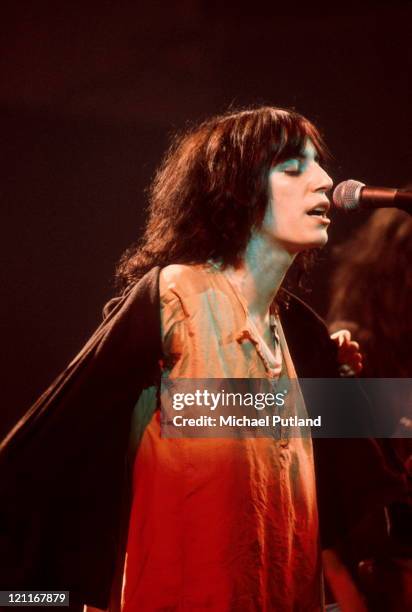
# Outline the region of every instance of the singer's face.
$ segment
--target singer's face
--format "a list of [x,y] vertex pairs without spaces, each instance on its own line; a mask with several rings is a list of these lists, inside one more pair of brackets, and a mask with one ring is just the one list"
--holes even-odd
[[293,255],[310,248],[323,247],[328,240],[327,229],[330,222],[326,215],[330,205],[326,192],[332,188],[333,182],[324,169],[319,165],[317,151],[309,139],[301,156],[287,160],[273,167],[270,172],[268,189],[269,201],[263,222],[259,232],[263,236],[273,241],[274,245],[283,249]]

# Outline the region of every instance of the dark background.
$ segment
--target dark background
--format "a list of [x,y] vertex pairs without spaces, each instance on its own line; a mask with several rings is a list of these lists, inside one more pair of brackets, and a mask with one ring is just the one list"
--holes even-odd
[[[172,133],[187,124],[234,107],[263,103],[291,107],[308,116],[322,129],[335,158],[331,171],[336,183],[350,177],[375,185],[402,186],[412,181],[411,112],[411,3],[385,2],[371,5],[347,3],[340,9],[281,9],[274,3],[250,3],[246,11],[240,3],[193,0],[175,2],[111,2],[61,3],[51,2],[2,4],[0,24],[1,181],[2,289],[1,312],[3,368],[1,430],[6,430],[75,354],[99,322],[102,304],[113,294],[113,269],[124,248],[137,239],[144,221],[145,189]],[[323,251],[323,260],[313,273],[313,292],[306,297],[323,315],[326,310],[331,246],[347,238],[367,214],[336,215],[330,231],[330,245]]]

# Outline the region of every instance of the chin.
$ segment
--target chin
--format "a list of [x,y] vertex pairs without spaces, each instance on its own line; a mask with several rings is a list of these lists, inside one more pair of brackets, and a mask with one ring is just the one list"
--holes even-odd
[[320,248],[325,247],[328,241],[328,237],[327,237],[323,240],[318,242],[313,248]]
[[328,234],[324,231],[318,236],[316,240],[314,240],[312,244],[307,247],[308,248],[321,248],[325,246],[327,244],[328,240]]
[[327,243],[328,242],[328,238],[326,237],[325,239],[321,240],[311,241],[304,244],[300,244],[297,248],[294,249],[294,254],[296,255],[302,252],[307,251],[314,249],[320,249],[324,247]]
[[307,235],[305,240],[302,235],[302,240],[298,242],[296,241],[286,241],[282,243],[283,248],[292,256],[295,256],[302,252],[307,251],[313,249],[319,249],[323,247],[327,244],[328,240],[328,234],[324,231],[323,231],[315,236],[312,235],[311,239]]

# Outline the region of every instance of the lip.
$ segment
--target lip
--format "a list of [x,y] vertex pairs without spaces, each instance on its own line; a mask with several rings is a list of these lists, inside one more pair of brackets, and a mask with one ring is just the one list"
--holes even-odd
[[322,210],[322,213],[327,214],[330,209],[331,205],[329,201],[330,200],[322,200],[312,207],[306,211],[307,214],[312,211],[318,209]]
[[[330,219],[326,216],[331,206],[329,200],[323,200],[319,202],[306,211],[306,214],[311,217],[312,217],[318,221],[318,223],[322,223],[324,225],[330,225]],[[320,215],[310,215],[309,212],[316,210],[322,211]]]
[[313,216],[312,218],[316,220],[319,223],[327,226],[328,225],[332,222],[331,221],[328,217],[318,216]]

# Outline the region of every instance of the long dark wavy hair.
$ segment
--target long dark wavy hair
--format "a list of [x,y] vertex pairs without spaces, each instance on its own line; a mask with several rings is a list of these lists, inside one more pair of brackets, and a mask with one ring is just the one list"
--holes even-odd
[[124,253],[119,263],[116,274],[118,289],[123,289],[136,281],[155,265],[164,266],[174,263],[195,264],[211,260],[220,262],[224,266],[237,264],[245,250],[253,230],[260,228],[268,202],[268,177],[270,169],[276,164],[301,154],[309,137],[313,143],[321,161],[328,157],[327,149],[319,132],[314,125],[301,115],[293,111],[266,106],[224,114],[210,119],[182,134],[175,136],[149,188],[148,222],[142,239]]
[[367,222],[360,227],[352,239],[335,248],[335,258],[337,266],[331,280],[331,299],[328,320],[336,327],[349,327],[365,354],[364,377],[412,377],[412,217],[403,211],[392,209],[382,209],[373,213]]

